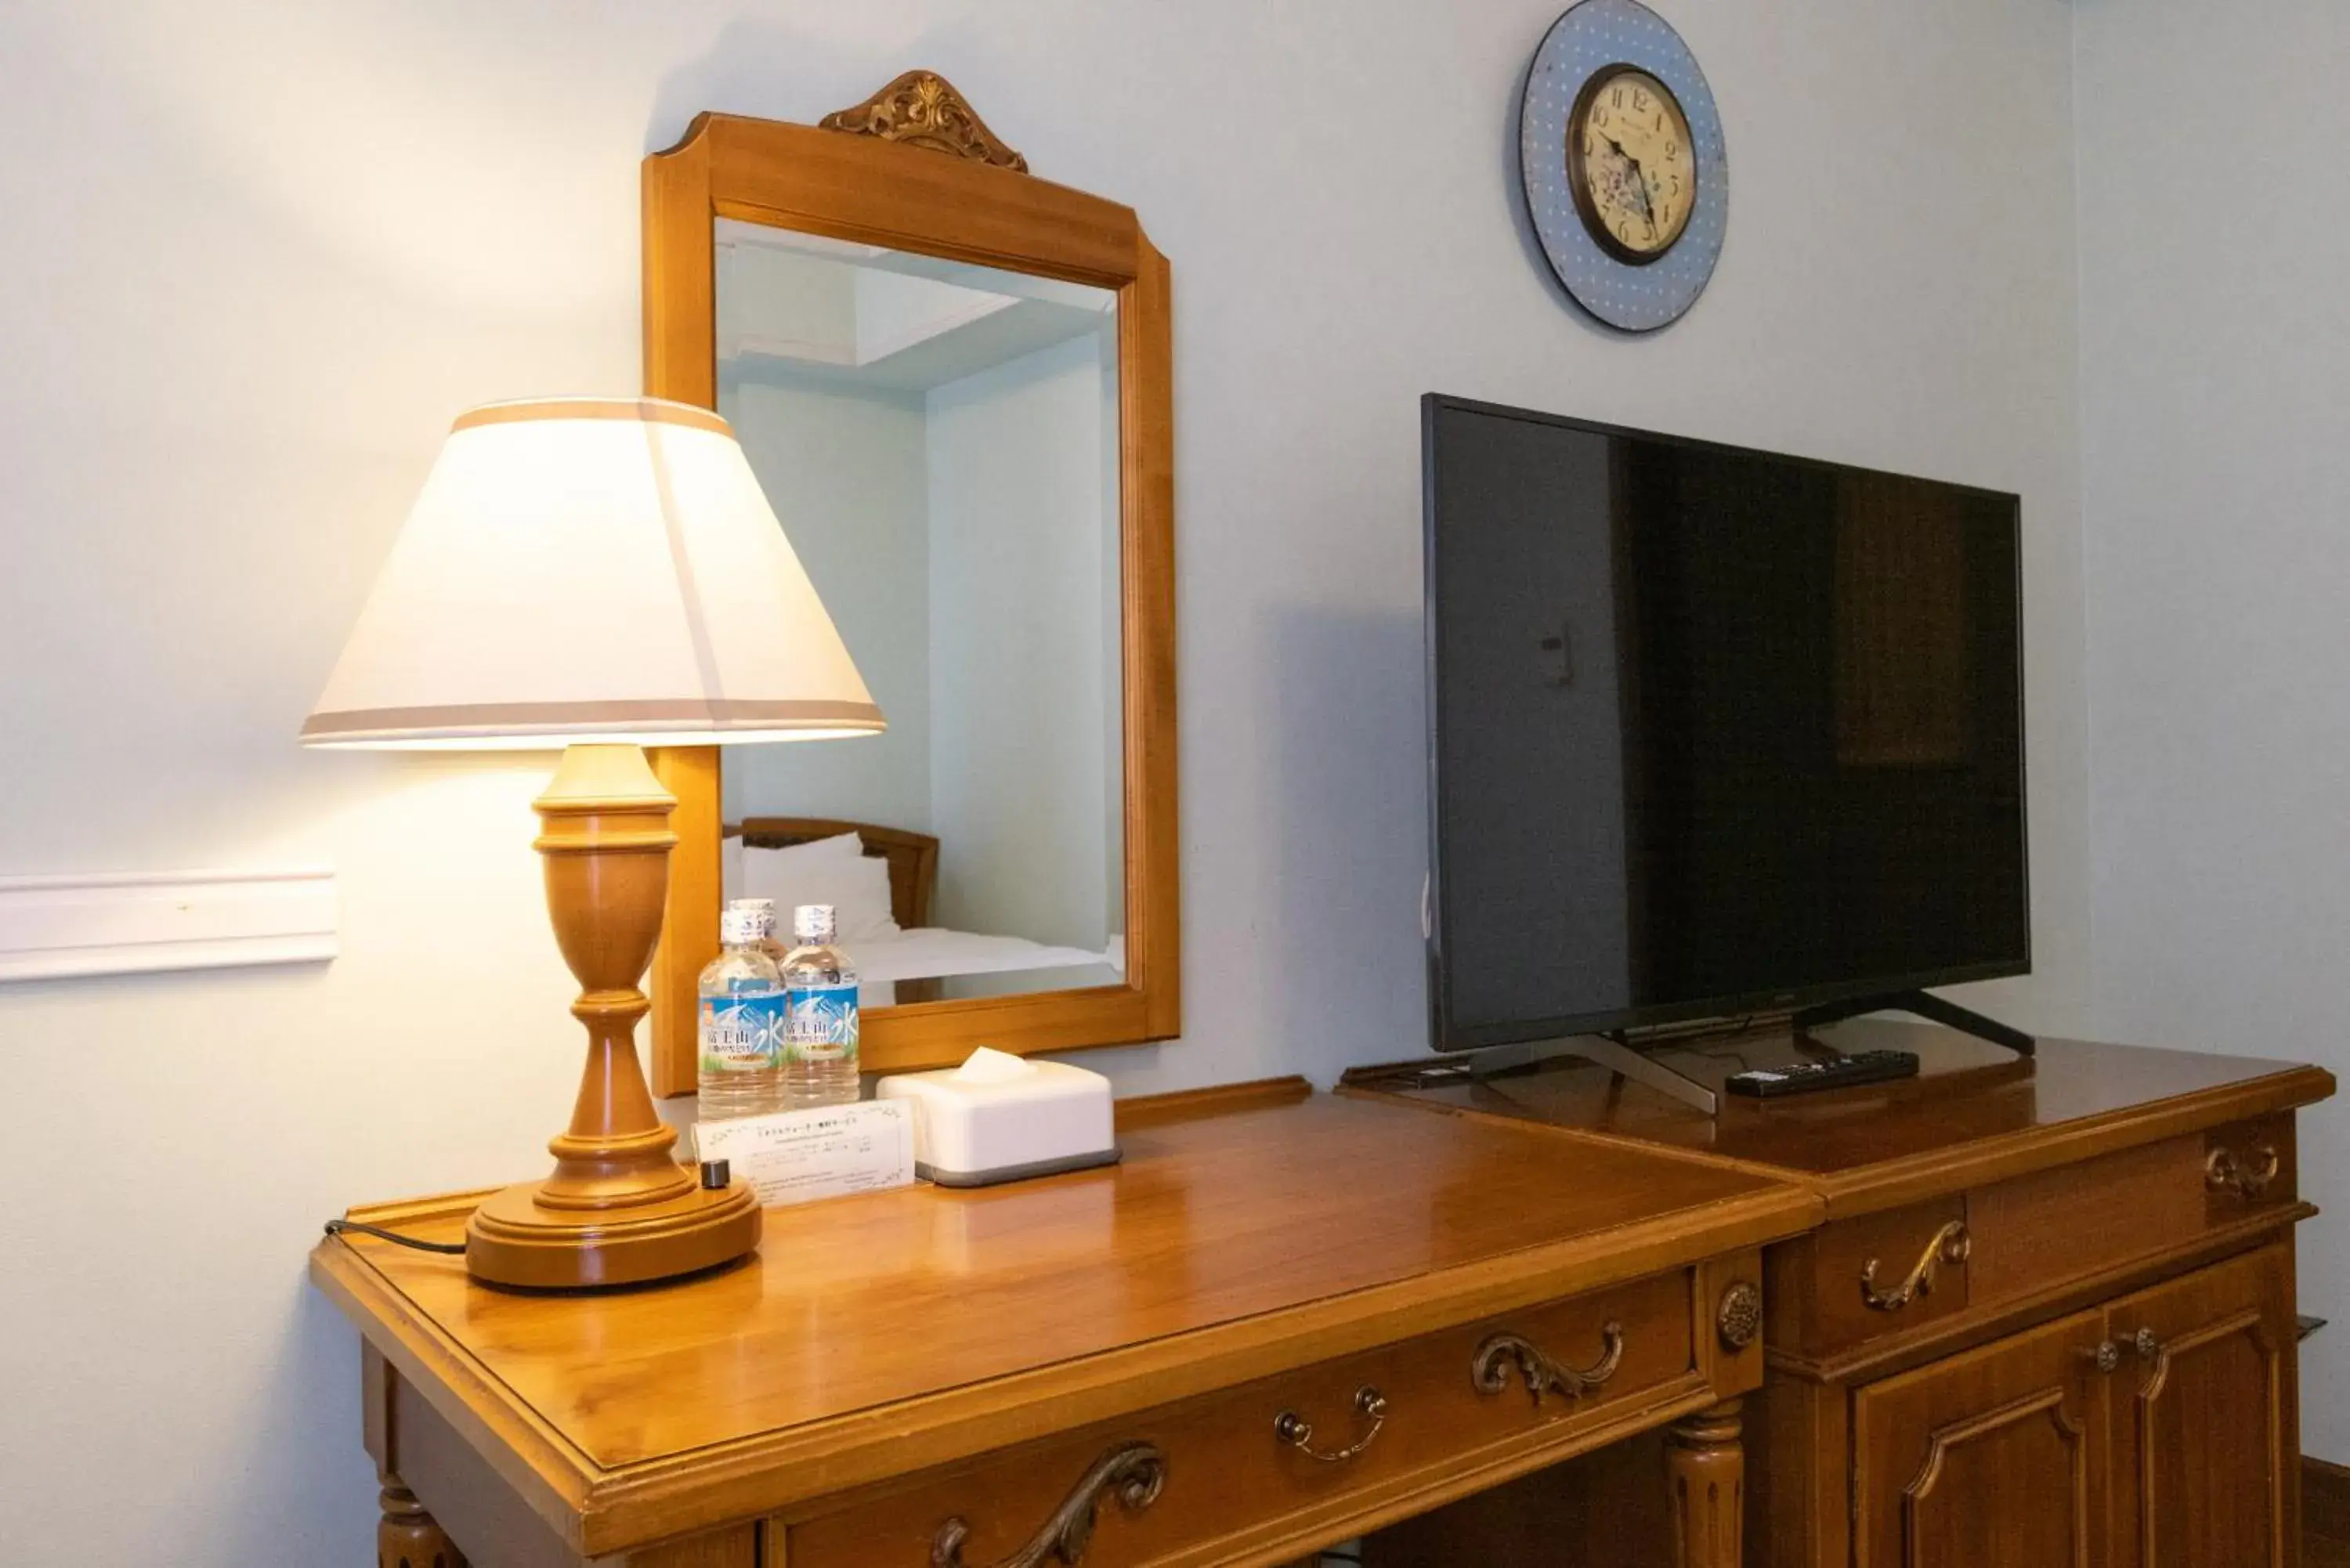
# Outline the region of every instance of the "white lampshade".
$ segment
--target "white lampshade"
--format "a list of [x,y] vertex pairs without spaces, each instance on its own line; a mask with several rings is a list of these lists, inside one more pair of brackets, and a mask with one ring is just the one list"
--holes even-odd
[[306,745],[473,748],[560,746],[577,740],[671,745],[832,737],[879,732],[885,723],[724,421],[702,408],[654,400],[564,399],[487,405],[458,418],[302,734]]

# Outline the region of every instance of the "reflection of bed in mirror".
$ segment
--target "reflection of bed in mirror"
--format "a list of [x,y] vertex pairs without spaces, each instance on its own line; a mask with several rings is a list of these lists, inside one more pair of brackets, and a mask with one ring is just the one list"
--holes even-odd
[[1124,974],[1123,943],[1115,934],[1100,951],[935,925],[941,847],[937,836],[899,828],[827,818],[752,816],[726,827],[723,870],[725,897],[773,898],[785,928],[797,903],[833,902],[841,932],[838,941],[860,976],[860,1006],[869,1008],[1024,992],[1047,974],[1055,986],[1115,984]]

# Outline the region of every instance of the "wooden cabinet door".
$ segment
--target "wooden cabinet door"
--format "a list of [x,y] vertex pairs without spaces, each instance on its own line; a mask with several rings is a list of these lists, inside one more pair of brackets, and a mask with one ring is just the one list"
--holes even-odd
[[2110,1378],[2095,1367],[2095,1350],[2106,1335],[2103,1312],[2084,1313],[1861,1388],[1854,1395],[1854,1556],[1856,1568],[2107,1568],[2106,1421]]
[[2272,1247],[2116,1302],[2107,1310],[2109,1332],[2126,1354],[2113,1387],[2113,1511],[2116,1564],[2137,1568],[2289,1568],[2299,1562],[2298,1428],[2293,1257],[2289,1247]]

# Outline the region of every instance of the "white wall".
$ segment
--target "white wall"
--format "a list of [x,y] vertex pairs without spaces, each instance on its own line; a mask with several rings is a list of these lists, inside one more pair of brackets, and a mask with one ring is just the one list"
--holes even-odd
[[1124,926],[1122,892],[1113,919],[1105,806],[1118,754],[1103,747],[1106,690],[1117,687],[1118,657],[1102,614],[1106,555],[1116,556],[1117,510],[1104,510],[1104,470],[1117,468],[1116,404],[1105,402],[1102,335],[1088,333],[937,388],[927,393],[933,728],[931,794],[941,846],[937,924],[1098,951]]
[[[2350,139],[2350,14],[2335,0],[2272,0],[2258,15],[2178,0],[2077,0],[2083,446],[2095,815],[2095,1022],[2104,1035],[2350,1067],[2343,1020],[2350,1006],[2350,197],[2335,167]],[[2302,1231],[2301,1294],[2306,1309],[2339,1319],[2350,1280],[2350,1169],[2330,1106],[2303,1118],[2302,1188],[2326,1212]],[[2339,1327],[2304,1347],[2303,1420],[2309,1452],[2350,1460],[2350,1340]]]
[[452,412],[489,397],[638,385],[637,162],[705,106],[810,121],[919,63],[944,70],[1045,177],[1131,201],[1174,264],[1187,1039],[1116,1058],[1136,1091],[1340,1066],[1423,1046],[1417,905],[1423,855],[1416,398],[1433,389],[2012,488],[2027,496],[2034,899],[2042,975],[1998,1005],[2043,1027],[2077,1023],[2088,992],[2068,11],[2043,0],[1673,0],[1668,8],[1709,67],[1729,127],[1736,194],[1723,265],[1692,317],[1652,341],[1607,337],[1565,305],[1526,241],[1510,163],[1514,82],[1560,0],[1089,3],[1086,0],[686,0],[583,9],[569,0],[345,0],[333,5],[21,0],[0,12],[0,871],[334,860],[343,874],[346,956],[328,970],[13,988],[0,994],[0,1075],[38,1199],[0,1211],[0,1540],[22,1562],[307,1563],[364,1561],[375,1501],[358,1441],[355,1341],[301,1275],[317,1220],[348,1203],[535,1173],[577,1070],[567,983],[538,912],[529,763],[300,753],[291,740]]
[[727,821],[747,815],[824,816],[928,831],[931,828],[931,751],[932,693],[930,663],[931,618],[924,410],[922,394],[850,389],[838,378],[803,378],[773,359],[721,367],[720,410],[733,423],[754,472],[889,727],[879,735],[835,743],[754,745],[738,749],[723,765]]

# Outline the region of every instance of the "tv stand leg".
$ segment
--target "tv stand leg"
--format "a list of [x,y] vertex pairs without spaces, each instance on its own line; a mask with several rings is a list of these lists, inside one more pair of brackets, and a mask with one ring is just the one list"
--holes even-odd
[[1616,1040],[1602,1035],[1578,1035],[1493,1047],[1471,1053],[1467,1062],[1474,1077],[1484,1078],[1503,1071],[1559,1058],[1581,1058],[1594,1063],[1709,1115],[1718,1114],[1718,1096],[1704,1085]]
[[2028,1058],[2035,1054],[2036,1039],[2027,1033],[1921,990],[1912,990],[1850,1000],[1803,1010],[1794,1014],[1794,1026],[1800,1032],[1883,1011],[1905,1012],[2002,1046]]

